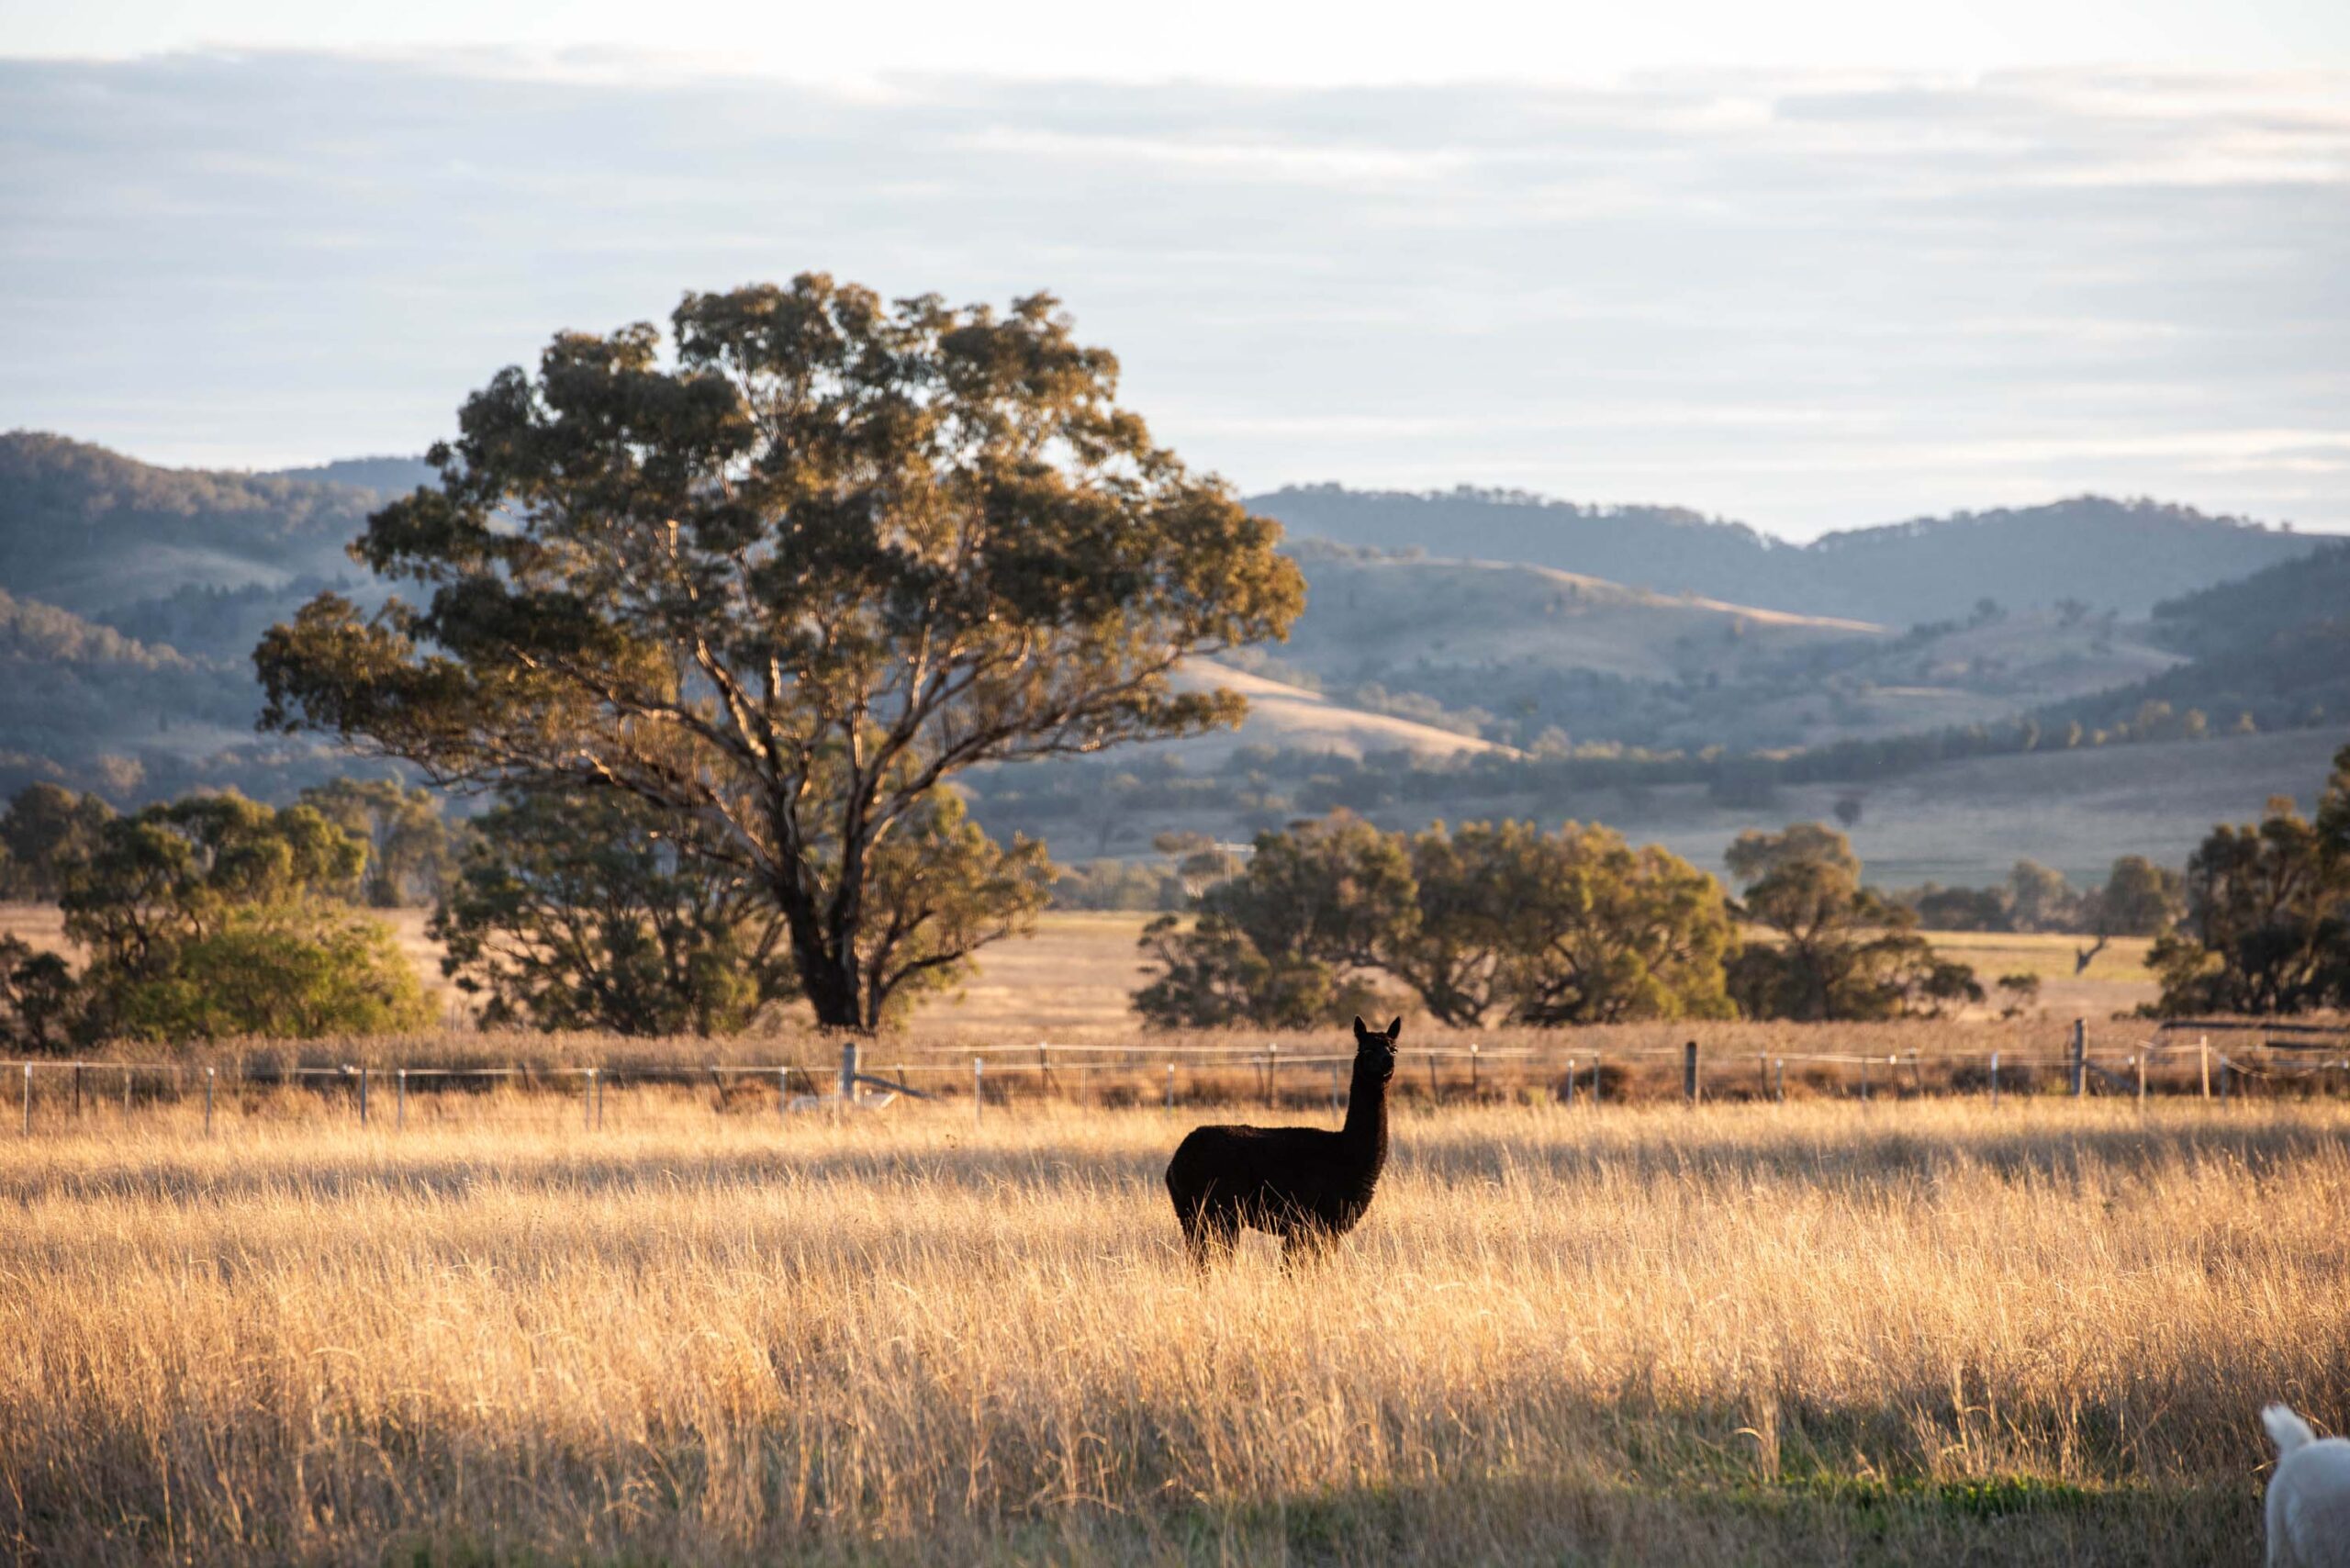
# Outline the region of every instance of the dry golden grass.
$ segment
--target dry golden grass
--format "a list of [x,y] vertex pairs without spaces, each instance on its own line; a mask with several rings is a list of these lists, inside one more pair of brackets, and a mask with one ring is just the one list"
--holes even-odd
[[1365,1226],[1317,1273],[1285,1279],[1260,1245],[1204,1284],[1181,1262],[1158,1171],[1186,1117],[1148,1111],[928,1109],[775,1121],[654,1090],[614,1095],[602,1133],[582,1133],[572,1103],[503,1095],[419,1114],[399,1137],[273,1101],[205,1141],[186,1104],[0,1143],[0,1541],[21,1562],[878,1561],[2246,1562],[2257,1561],[2258,1404],[2284,1396],[2332,1427],[2350,1415],[2350,1109],[2335,1103],[2155,1106],[2020,1101],[1684,1109],[1449,1108],[1399,1115],[1394,1165]]

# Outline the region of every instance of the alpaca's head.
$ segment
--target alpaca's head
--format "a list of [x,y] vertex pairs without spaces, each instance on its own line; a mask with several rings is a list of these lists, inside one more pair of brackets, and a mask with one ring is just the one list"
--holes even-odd
[[1372,1030],[1359,1014],[1354,1021],[1354,1031],[1358,1047],[1357,1070],[1369,1068],[1380,1081],[1383,1082],[1393,1078],[1396,1062],[1395,1044],[1400,1035],[1402,1018],[1396,1016],[1383,1031]]

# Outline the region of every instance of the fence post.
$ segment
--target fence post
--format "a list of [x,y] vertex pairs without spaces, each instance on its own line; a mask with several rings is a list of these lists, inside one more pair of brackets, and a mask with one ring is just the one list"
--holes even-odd
[[1265,1062],[1265,1103],[1270,1109],[1277,1102],[1278,1042],[1268,1041],[1266,1048]]
[[28,1137],[31,1132],[32,1064],[28,1061],[22,1065],[22,1134]]
[[[858,1046],[855,1040],[847,1040],[843,1043],[838,1088],[840,1099],[844,1107],[854,1103],[856,1096],[856,1082],[858,1068]],[[1040,1057],[1044,1047],[1039,1046]]]
[[1480,1074],[1480,1043],[1472,1040],[1469,1046],[1472,1091],[1471,1098],[1473,1103],[1479,1097],[1481,1084]]
[[778,1114],[779,1126],[785,1123],[789,1109],[789,1066],[778,1067]]
[[1768,1100],[1771,1094],[1771,1088],[1767,1053],[1758,1052],[1757,1059],[1758,1074],[1758,1090],[1763,1099]]
[[2147,1097],[2147,1054],[2143,1048],[2135,1055],[2136,1082],[2136,1098],[2142,1109]]
[[132,1108],[133,1070],[129,1065],[126,1064],[124,1070],[123,1097],[123,1107],[126,1117],[129,1115]]
[[984,1102],[983,1088],[984,1065],[982,1058],[975,1055],[972,1064],[972,1071],[975,1131],[980,1125]]
[[1861,1058],[1860,1100],[1866,1103],[1870,1098],[1870,1076],[1869,1070],[1872,1058],[1864,1053]]
[[84,1068],[78,1061],[73,1069],[73,1116],[78,1123],[83,1114],[83,1088]]
[[408,1070],[403,1067],[396,1070],[396,1132],[404,1132],[405,1121],[406,1084]]
[[1775,1101],[1783,1104],[1785,1100],[1785,1059],[1782,1056],[1775,1060]]
[[369,1124],[369,1069],[363,1065],[360,1069],[358,1106],[360,1125],[364,1127]]
[[217,1078],[217,1067],[207,1066],[206,1072],[204,1105],[204,1132],[207,1138],[212,1136],[215,1081]]
[[1038,1056],[1040,1092],[1050,1093],[1054,1087],[1049,1065],[1048,1044],[1040,1041],[1037,1047]]
[[1684,1098],[1689,1104],[1695,1105],[1698,1099],[1697,1057],[1698,1049],[1697,1044],[1695,1040],[1684,1043]]
[[1592,1103],[1595,1111],[1602,1104],[1601,1057],[1599,1052],[1595,1051],[1594,1059],[1594,1080],[1592,1092]]
[[1918,1096],[1923,1098],[1924,1088],[1921,1061],[1919,1052],[1914,1048],[1910,1053],[1913,1081],[1913,1090]]
[[2201,1098],[2208,1101],[2211,1096],[2210,1066],[2209,1041],[2207,1034],[2199,1036],[2199,1053]]
[[1566,1062],[1564,1103],[1570,1107],[1573,1106],[1575,1096],[1575,1080],[1577,1070],[1576,1059],[1571,1057]]
[[1999,1074],[2000,1052],[1995,1049],[1990,1055],[1989,1074],[1989,1083],[1990,1102],[1993,1106],[1998,1105],[1999,1095]]
[[1165,1108],[1170,1112],[1174,1107],[1176,1068],[1171,1059],[1166,1063],[1165,1088]]
[[2219,1100],[2224,1105],[2229,1097],[2232,1075],[2232,1062],[2222,1052],[2219,1059]]
[[1427,1058],[1430,1086],[1430,1094],[1432,1104],[1440,1097],[1436,1054],[1432,1047],[1427,1054]]
[[2076,1098],[2084,1096],[2087,1092],[2085,1020],[2076,1019],[2073,1024],[2070,1047],[2071,1058],[2071,1092]]

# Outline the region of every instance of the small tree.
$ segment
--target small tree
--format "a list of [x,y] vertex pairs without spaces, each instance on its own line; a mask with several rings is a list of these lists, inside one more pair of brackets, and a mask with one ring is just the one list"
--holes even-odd
[[1916,914],[1860,884],[1861,866],[1842,834],[1819,823],[1792,824],[1780,834],[1742,833],[1727,852],[1728,865],[1744,887],[1741,913],[1774,933],[1776,942],[1750,944],[1729,966],[1729,991],[1751,1016],[1807,1021],[1888,1018],[1908,1014],[1937,1015],[1954,1004],[1981,1000],[1983,993],[1967,965],[1939,959],[1915,930]]
[[50,1054],[66,1050],[80,1031],[86,996],[62,955],[36,950],[17,936],[0,936],[0,1049],[25,1055]]
[[2079,913],[2079,901],[2062,873],[2027,858],[2017,861],[2007,880],[2008,904],[2012,928],[2022,933],[2070,929]]
[[[672,819],[680,843],[747,878],[782,913],[803,991],[822,1024],[870,1030],[912,976],[951,969],[975,943],[1016,927],[1035,890],[1012,869],[1041,862],[983,854],[944,791],[947,779],[979,763],[1075,753],[1236,723],[1246,704],[1230,690],[1178,692],[1169,680],[1181,660],[1283,633],[1304,602],[1299,570],[1274,549],[1279,530],[1152,442],[1141,419],[1115,404],[1115,359],[1079,342],[1049,296],[959,311],[931,297],[896,302],[809,274],[789,285],[688,297],[672,317],[671,358],[651,325],[556,338],[533,375],[509,368],[464,405],[457,442],[433,450],[442,481],[376,513],[355,551],[370,566],[427,588],[428,605],[394,602],[371,621],[335,595],[321,596],[256,650],[270,726],[329,731],[360,750],[409,759],[439,781],[630,793]],[[912,906],[882,893],[891,879],[926,911],[916,940],[896,926]],[[869,964],[917,952],[914,970],[879,979]]]
[[438,798],[423,789],[407,789],[392,778],[363,780],[345,778],[303,790],[298,799],[365,846],[367,854],[359,890],[365,902],[379,908],[434,903],[445,892],[456,874],[457,837],[442,813]]
[[2290,797],[2274,797],[2258,824],[2216,826],[2188,861],[2185,879],[2186,913],[2177,927],[2156,939],[2148,961],[2164,982],[2159,1010],[2175,1015],[2209,1012],[2267,1014],[2350,1003],[2350,745],[2338,753],[2315,820],[2303,819]]
[[2185,910],[2184,879],[2177,869],[2157,865],[2143,856],[2128,855],[2116,859],[2104,887],[2086,900],[2081,924],[2094,935],[2154,936],[2168,929]]
[[454,883],[435,914],[430,930],[443,946],[442,969],[466,994],[482,997],[485,1025],[529,1024],[543,1029],[598,1029],[623,1035],[727,1034],[744,1028],[762,1005],[795,991],[779,913],[740,876],[679,849],[660,835],[667,819],[630,797],[606,791],[584,796],[519,792],[480,816]]
[[1550,1026],[1665,1018],[1728,1017],[1734,1012],[1726,989],[1724,958],[1737,944],[1721,884],[1655,844],[1635,849],[1609,828],[1569,823],[1555,835],[1536,835],[1530,872],[1505,885],[1513,942],[1504,983],[1514,1022]]
[[76,793],[55,784],[35,783],[17,792],[0,822],[0,868],[4,868],[6,897],[50,902],[59,899],[70,869],[95,851],[102,828],[116,814],[98,795]]
[[1164,916],[1146,927],[1140,946],[1161,972],[1134,998],[1137,1011],[1156,1025],[1208,1027],[1240,1023],[1301,1028],[1350,1016],[1370,1002],[1357,972],[1376,966],[1395,945],[1398,926],[1414,919],[1416,894],[1408,857],[1400,841],[1344,812],[1292,830],[1259,834],[1246,871],[1203,894],[1198,920],[1188,931],[1177,917]]
[[420,987],[386,927],[351,913],[335,896],[364,866],[364,848],[307,806],[274,809],[227,794],[190,798],[106,823],[93,853],[71,870],[62,901],[67,935],[87,951],[85,1033],[164,1040],[245,1034],[308,1035],[420,1027],[429,1017]]

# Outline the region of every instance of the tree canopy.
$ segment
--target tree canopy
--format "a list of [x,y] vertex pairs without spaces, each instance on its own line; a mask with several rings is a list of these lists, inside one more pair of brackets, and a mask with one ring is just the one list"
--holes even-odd
[[[1181,659],[1283,633],[1304,603],[1298,571],[1276,552],[1277,526],[1245,510],[1220,482],[1194,476],[1115,400],[1115,358],[1078,340],[1052,297],[1032,295],[1002,312],[922,297],[886,304],[870,291],[806,274],[789,284],[686,297],[664,335],[650,324],[555,338],[533,374],[509,367],[464,405],[457,439],[430,454],[442,479],[374,515],[354,554],[430,595],[364,618],[345,599],[323,594],[255,650],[270,725],[330,731],[360,749],[410,759],[442,782],[623,790],[678,821],[684,843],[751,878],[783,913],[801,985],[821,1023],[872,1028],[884,1001],[869,977],[876,879],[890,875],[891,846],[946,822],[940,787],[979,762],[1079,753],[1237,722],[1244,703],[1228,690],[1177,691],[1169,678]],[[901,934],[892,946],[979,940],[1017,922],[1024,881],[998,913]]]

